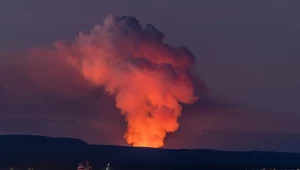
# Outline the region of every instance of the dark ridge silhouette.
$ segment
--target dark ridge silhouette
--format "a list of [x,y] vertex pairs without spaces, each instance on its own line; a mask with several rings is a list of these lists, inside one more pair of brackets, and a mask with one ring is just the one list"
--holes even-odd
[[296,153],[262,152],[257,151],[243,152],[218,151],[212,150],[205,150],[197,149],[193,150],[179,149],[181,150],[167,149],[137,148],[121,146],[90,145],[83,141],[77,139],[63,138],[54,138],[42,136],[20,135],[0,135],[0,167],[23,167],[27,166],[44,167],[54,167],[63,166],[75,169],[77,165],[80,161],[89,160],[93,167],[104,167],[108,162],[117,169],[145,169],[168,169],[180,169],[190,167],[203,167],[218,168],[222,167],[241,168],[255,168],[259,167],[280,168],[300,168],[300,154]]

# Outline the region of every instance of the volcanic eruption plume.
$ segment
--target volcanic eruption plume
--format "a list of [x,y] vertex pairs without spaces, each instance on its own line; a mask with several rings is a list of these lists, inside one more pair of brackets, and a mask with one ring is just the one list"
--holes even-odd
[[90,32],[84,33],[80,33],[73,44],[60,46],[58,50],[66,57],[70,57],[70,63],[77,68],[90,83],[97,87],[103,87],[106,93],[115,97],[116,103],[116,107],[121,110],[121,114],[125,116],[127,124],[127,129],[124,136],[128,144],[133,146],[154,147],[162,147],[167,133],[176,131],[179,127],[178,120],[182,111],[182,107],[180,103],[191,104],[195,102],[198,98],[194,93],[194,87],[190,71],[194,64],[195,59],[192,53],[188,49],[183,47],[173,48],[163,42],[164,34],[160,32],[152,25],[146,25],[143,29],[138,20],[133,17],[116,17],[111,15],[106,17],[103,23],[95,26]]

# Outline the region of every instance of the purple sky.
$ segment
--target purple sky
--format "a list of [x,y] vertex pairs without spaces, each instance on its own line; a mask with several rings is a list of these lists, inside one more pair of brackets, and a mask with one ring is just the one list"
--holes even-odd
[[[174,134],[170,134],[166,141],[168,147],[190,147],[235,150],[249,150],[255,149],[264,150],[295,151],[300,152],[299,142],[300,138],[299,122],[300,118],[300,109],[298,104],[300,96],[300,79],[299,75],[300,51],[299,45],[300,33],[299,11],[300,1],[267,0],[263,1],[214,1],[154,0],[150,1],[126,0],[85,1],[81,0],[49,0],[45,1],[35,0],[1,0],[0,5],[0,51],[18,51],[35,46],[48,45],[57,40],[72,40],[79,31],[88,31],[95,25],[102,22],[105,16],[109,14],[134,16],[144,24],[150,23],[166,34],[166,42],[176,46],[182,45],[188,47],[197,57],[198,70],[202,78],[215,94],[225,96],[230,100],[237,103],[241,103],[244,108],[242,112],[203,111],[195,114],[187,114],[183,116],[180,130]],[[78,137],[92,143],[124,144],[122,134],[124,130],[123,118],[112,105],[103,102],[114,103],[97,97],[81,98],[77,101],[62,99],[46,94],[39,95],[31,100],[27,99],[16,101],[6,94],[6,89],[0,87],[0,112],[5,115],[0,119],[2,133],[25,133],[42,134],[54,136],[63,136]],[[0,56],[0,71],[5,67],[6,56]],[[0,72],[0,75],[11,75],[12,79],[19,79],[22,75]],[[79,123],[76,116],[81,117],[88,114],[90,119]],[[105,109],[116,112],[107,116]],[[115,132],[107,131],[108,127],[114,127]],[[102,135],[106,136],[104,140]]]

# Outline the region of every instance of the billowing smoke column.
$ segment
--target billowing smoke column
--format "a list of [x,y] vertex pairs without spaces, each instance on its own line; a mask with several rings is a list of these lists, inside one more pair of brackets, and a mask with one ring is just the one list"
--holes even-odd
[[192,53],[187,49],[182,47],[178,48],[172,48],[163,42],[164,34],[160,32],[152,25],[147,25],[144,29],[134,17],[123,17],[107,16],[103,24],[95,26],[89,33],[80,33],[75,42],[71,47],[79,57],[79,68],[86,79],[96,86],[103,87],[107,93],[114,96],[116,101],[116,107],[121,110],[121,114],[126,117],[127,129],[124,136],[128,144],[133,146],[154,147],[162,147],[167,133],[176,131],[179,127],[178,120],[181,114],[182,108],[180,103],[191,104],[195,102],[198,98],[194,94],[194,88],[190,73],[190,69],[194,64],[195,59]]

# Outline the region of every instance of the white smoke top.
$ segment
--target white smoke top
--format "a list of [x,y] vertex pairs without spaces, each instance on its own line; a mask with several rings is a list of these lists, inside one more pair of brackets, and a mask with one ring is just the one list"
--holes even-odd
[[116,107],[120,109],[122,114],[126,117],[126,121],[128,126],[124,136],[128,144],[135,146],[158,147],[162,147],[167,133],[176,131],[179,125],[177,120],[181,114],[182,110],[180,103],[191,104],[195,102],[198,98],[194,93],[194,87],[189,70],[194,66],[195,58],[188,49],[183,47],[173,48],[163,42],[164,34],[159,31],[152,25],[146,25],[144,29],[135,17],[117,17],[110,15],[105,18],[104,23],[95,26],[89,33],[80,33],[75,42],[69,49],[74,50],[80,59],[80,70],[86,79],[96,86],[103,87],[108,94],[115,96]]

